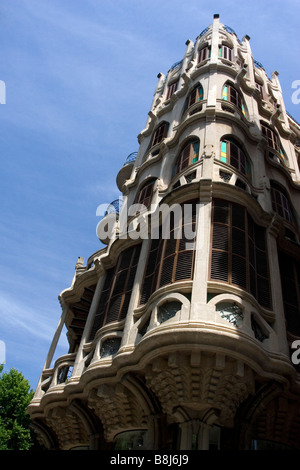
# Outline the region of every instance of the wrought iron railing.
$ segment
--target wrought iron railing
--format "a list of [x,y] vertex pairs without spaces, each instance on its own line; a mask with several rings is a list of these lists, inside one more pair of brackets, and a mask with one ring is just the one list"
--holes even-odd
[[105,216],[111,213],[115,213],[119,214],[121,210],[123,202],[122,199],[119,198],[111,202],[108,206],[104,215]]
[[182,61],[183,60],[179,61],[178,61],[173,64],[169,70],[169,72],[179,67],[180,65],[181,67]]
[[259,62],[255,60],[254,59],[254,64],[256,67],[264,69],[264,66]]
[[139,152],[131,152],[133,153],[129,154],[124,163],[124,165],[125,165],[136,160],[137,154]]

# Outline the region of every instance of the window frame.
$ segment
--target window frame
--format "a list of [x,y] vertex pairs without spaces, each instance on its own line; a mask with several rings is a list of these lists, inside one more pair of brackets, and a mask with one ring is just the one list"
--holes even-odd
[[156,178],[151,178],[145,182],[141,187],[137,193],[135,200],[135,204],[138,204],[143,205],[148,208],[149,207],[152,200],[153,195],[154,185],[156,181]]
[[[245,153],[234,139],[226,138],[221,139],[220,161],[228,164],[233,167],[247,178],[250,178],[251,174],[251,168],[249,160]],[[234,153],[235,149],[237,151],[237,155],[235,157]],[[226,144],[226,151],[224,151],[224,144]],[[229,153],[227,147],[229,144]],[[235,164],[234,159],[238,162]],[[244,160],[244,162],[241,161]]]
[[271,197],[272,207],[275,212],[281,217],[287,221],[292,224],[294,223],[294,217],[291,203],[286,190],[276,183],[271,180]]
[[197,86],[193,88],[189,95],[188,100],[188,106],[186,107],[190,108],[193,105],[199,102],[203,101],[204,93],[203,86],[200,84],[197,85]]
[[219,58],[232,62],[233,62],[233,49],[232,47],[225,44],[221,44],[219,47]]
[[200,143],[199,139],[195,138],[196,139],[190,139],[182,148],[178,157],[177,157],[174,169],[174,176],[180,173],[195,163],[199,162],[199,157]]
[[168,86],[167,92],[166,101],[170,99],[171,97],[177,90],[179,82],[179,80],[176,80],[176,81],[172,83],[169,85]]
[[159,125],[154,132],[151,143],[151,147],[152,147],[162,142],[167,135],[169,127],[169,123],[165,121],[159,124]]

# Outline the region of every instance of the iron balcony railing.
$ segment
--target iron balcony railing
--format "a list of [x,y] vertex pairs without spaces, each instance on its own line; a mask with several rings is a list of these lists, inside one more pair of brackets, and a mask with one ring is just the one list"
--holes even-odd
[[132,162],[136,160],[137,154],[139,152],[131,152],[133,153],[129,154],[125,161],[124,165],[125,165]]
[[108,206],[105,213],[104,212],[104,216],[109,215],[107,214],[115,213],[119,214],[121,210],[123,202],[122,199],[119,198],[111,202]]

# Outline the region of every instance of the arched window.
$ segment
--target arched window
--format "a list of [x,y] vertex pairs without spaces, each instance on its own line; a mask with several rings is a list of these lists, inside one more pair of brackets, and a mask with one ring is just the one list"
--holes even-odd
[[189,96],[188,101],[188,107],[198,102],[203,100],[203,88],[201,84],[200,84],[192,90]]
[[152,139],[151,146],[153,146],[161,142],[167,135],[168,130],[169,126],[169,123],[168,123],[164,121],[164,122],[159,125],[155,131]]
[[275,182],[271,182],[271,190],[272,206],[274,211],[279,215],[291,223],[293,223],[294,219],[292,210],[290,202],[287,194],[284,188],[279,185]]
[[156,180],[155,178],[151,178],[143,185],[137,194],[135,202],[136,204],[140,204],[148,208],[150,204],[152,199],[153,194],[153,190],[154,184]]
[[250,292],[263,307],[270,308],[271,302],[268,260],[267,255],[267,249],[264,228],[256,224],[248,213],[246,208],[237,204],[222,200],[215,199],[213,202],[211,260],[210,279],[228,283],[239,287]]
[[234,87],[234,86],[229,83],[226,83],[223,88],[222,93],[222,100],[226,101],[234,105],[239,109],[241,110],[243,115],[246,116],[246,109],[240,94]]
[[220,160],[231,165],[244,175],[248,177],[250,176],[250,165],[248,160],[243,151],[239,146],[233,139],[228,138],[221,141],[221,153]]
[[199,142],[198,138],[193,140],[189,141],[183,148],[180,153],[179,157],[177,159],[176,164],[174,170],[174,174],[178,174],[179,173],[194,163],[198,161],[199,157]]

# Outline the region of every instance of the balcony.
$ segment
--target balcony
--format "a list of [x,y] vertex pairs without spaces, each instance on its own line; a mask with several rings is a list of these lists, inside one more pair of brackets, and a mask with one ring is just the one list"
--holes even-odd
[[114,237],[114,233],[119,214],[122,208],[123,200],[120,198],[111,202],[107,207],[102,219],[97,226],[96,230],[99,240],[103,243],[107,245],[112,238]]
[[137,156],[137,152],[132,152],[134,153],[129,154],[124,163],[123,167],[120,169],[116,179],[117,185],[119,190],[122,191],[122,188],[126,180],[130,178],[133,166]]

